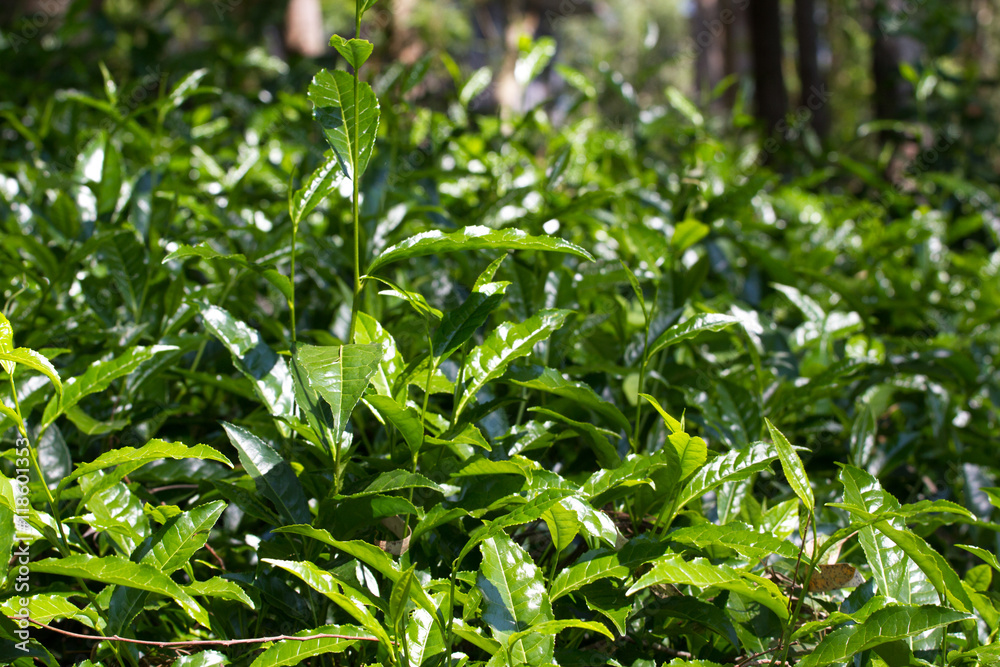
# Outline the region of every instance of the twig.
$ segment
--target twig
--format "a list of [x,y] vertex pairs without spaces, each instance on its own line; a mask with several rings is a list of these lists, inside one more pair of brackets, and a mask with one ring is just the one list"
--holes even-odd
[[161,647],[159,648],[186,646],[206,646],[210,645],[225,646],[272,642],[285,640],[300,641],[305,641],[314,639],[329,638],[368,641],[381,641],[375,637],[342,635],[338,634],[319,634],[304,636],[279,635],[266,637],[225,640],[156,641],[151,641],[122,637],[117,635],[107,636],[87,635],[64,630],[47,625],[29,617],[28,621],[44,629],[52,631],[65,636],[81,639],[99,641],[110,641]]
[[773,648],[750,655],[736,662],[736,666],[739,667],[749,664],[755,661],[759,658],[768,654],[776,652],[783,648],[780,644]]

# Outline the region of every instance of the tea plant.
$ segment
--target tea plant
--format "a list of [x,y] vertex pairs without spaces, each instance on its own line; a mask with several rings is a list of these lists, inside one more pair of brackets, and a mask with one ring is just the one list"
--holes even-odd
[[[123,109],[111,74],[104,69],[103,99],[75,90],[17,110],[21,142],[6,153],[2,181],[6,300],[0,324],[0,416],[7,433],[0,490],[0,550],[10,556],[0,595],[3,662],[18,665],[505,665],[994,664],[999,662],[996,460],[1000,291],[995,189],[931,172],[914,175],[922,189],[879,199],[833,194],[843,186],[888,187],[847,157],[825,171],[783,181],[763,169],[747,170],[741,147],[712,133],[693,104],[671,89],[670,105],[644,113],[628,103],[620,127],[603,127],[589,111],[621,83],[611,76],[601,89],[567,68],[569,116],[556,126],[542,105],[508,125],[473,112],[490,75],[449,69],[457,93],[443,112],[411,106],[405,96],[428,75],[429,60],[365,80],[371,42],[334,36],[331,43],[349,69],[321,69],[303,95],[239,105],[212,86],[208,69],[182,76],[146,105]],[[544,43],[524,46],[520,70],[538,76],[552,54]],[[358,0],[355,35],[375,0]],[[66,146],[81,148],[68,165],[57,164]]]

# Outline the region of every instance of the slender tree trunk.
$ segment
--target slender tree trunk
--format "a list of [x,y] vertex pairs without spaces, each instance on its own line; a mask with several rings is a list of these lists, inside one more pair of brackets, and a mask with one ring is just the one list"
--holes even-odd
[[722,6],[727,0],[697,0],[696,9],[692,17],[692,37],[696,54],[695,63],[695,85],[699,95],[704,98],[722,81],[726,74],[725,65],[726,24],[722,17]]
[[811,114],[809,122],[822,141],[828,136],[830,125],[830,112],[824,96],[820,93],[825,90],[825,82],[819,68],[818,57],[819,42],[817,25],[815,19],[815,0],[794,0],[794,19],[797,44],[797,66],[800,83],[800,104],[808,108]]
[[290,0],[287,6],[285,32],[285,47],[287,51],[296,53],[313,58],[323,55],[326,51],[328,39],[323,27],[322,12],[319,0]]
[[751,0],[748,7],[754,72],[756,116],[769,131],[773,130],[785,117],[788,111],[788,96],[782,70],[782,38],[780,8],[780,0]]

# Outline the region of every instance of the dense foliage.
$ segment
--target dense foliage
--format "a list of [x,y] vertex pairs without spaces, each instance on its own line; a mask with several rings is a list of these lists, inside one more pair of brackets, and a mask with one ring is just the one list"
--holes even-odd
[[[671,88],[664,106],[640,110],[620,76],[596,83],[567,68],[557,124],[544,107],[504,120],[474,113],[490,74],[452,69],[454,94],[440,111],[408,103],[429,64],[390,67],[366,84],[367,41],[333,38],[347,68],[321,70],[304,93],[246,94],[233,82],[279,67],[259,54],[227,68],[116,83],[106,68],[103,89],[18,96],[4,104],[0,200],[5,301],[0,324],[0,416],[5,437],[0,486],[0,552],[10,559],[0,590],[0,658],[5,664],[174,665],[559,665],[746,664],[765,659],[797,664],[971,665],[1000,663],[997,453],[1000,395],[1000,221],[996,188],[934,169],[951,159],[915,162],[902,186],[846,154],[797,175],[758,168],[755,149],[717,136],[695,105]],[[526,82],[544,70],[553,50],[543,41],[525,45],[517,70]],[[589,113],[598,99],[620,110],[612,121]]]

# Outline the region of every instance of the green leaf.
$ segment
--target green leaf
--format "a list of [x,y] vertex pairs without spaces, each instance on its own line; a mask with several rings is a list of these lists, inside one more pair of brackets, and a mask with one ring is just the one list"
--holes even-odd
[[[250,667],[276,667],[300,665],[307,662],[309,658],[329,653],[340,653],[356,645],[359,640],[335,638],[319,638],[304,640],[281,640],[270,647],[254,660]],[[325,634],[340,635],[355,635],[362,639],[368,637],[361,628],[355,626],[329,625],[297,633],[292,636],[303,637]]]
[[863,623],[843,626],[830,633],[808,654],[797,663],[799,667],[812,667],[849,661],[855,655],[885,643],[912,637],[933,629],[970,618],[968,614],[933,605],[915,606],[892,604],[874,612]]
[[139,448],[123,447],[103,453],[93,461],[80,465],[60,482],[59,489],[65,488],[78,477],[100,470],[117,466],[114,471],[104,477],[106,483],[113,484],[140,467],[154,461],[162,459],[199,459],[217,461],[231,468],[234,466],[229,459],[211,447],[201,444],[190,447],[179,443],[171,443],[156,439]]
[[557,412],[543,408],[530,408],[532,413],[544,416],[567,424],[580,434],[593,450],[599,463],[602,468],[611,469],[618,467],[622,463],[610,439],[618,440],[616,434],[588,423],[575,421]]
[[40,429],[44,431],[59,415],[75,405],[86,396],[105,390],[114,380],[132,373],[143,363],[151,359],[157,354],[178,349],[176,346],[157,345],[150,347],[133,347],[112,360],[94,362],[82,375],[70,379],[64,384],[61,397],[53,397],[45,408]]
[[772,461],[778,458],[772,447],[761,443],[756,443],[744,449],[731,451],[710,461],[692,476],[683,488],[678,499],[677,507],[681,508],[692,500],[725,483],[742,480],[769,467]]
[[979,547],[969,545],[957,544],[956,546],[978,556],[986,563],[999,572],[1000,572],[1000,562],[995,554]]
[[446,359],[450,355],[464,343],[471,338],[477,329],[485,324],[491,312],[503,301],[504,295],[502,291],[489,294],[474,291],[459,307],[444,314],[439,325],[432,338],[433,355],[440,360]]
[[390,594],[389,607],[389,619],[393,628],[398,627],[406,610],[410,595],[410,590],[414,583],[415,579],[414,575],[415,565],[403,571],[393,584]]
[[75,577],[128,587],[164,595],[175,600],[193,620],[205,627],[210,627],[207,613],[196,601],[177,584],[166,575],[151,565],[133,562],[117,556],[98,557],[87,555],[72,555],[64,557],[47,559],[31,563],[30,567],[33,572]]
[[281,516],[290,524],[310,522],[311,517],[306,498],[298,479],[291,467],[272,447],[242,427],[226,422],[222,422],[230,441],[238,451],[240,460],[244,468],[254,481],[259,492],[269,499],[278,509]]
[[670,242],[675,252],[679,255],[706,236],[707,236],[710,230],[708,226],[698,221],[691,219],[687,219],[677,224],[672,235]]
[[323,570],[310,561],[297,562],[264,558],[262,561],[283,569],[295,575],[316,591],[330,599],[350,615],[366,629],[387,646],[392,643],[382,625],[374,617],[360,598],[350,593],[349,589],[343,587],[331,573]]
[[[880,592],[890,600],[910,604],[922,604],[935,602],[938,598],[933,585],[923,573],[917,563],[887,535],[871,526],[863,526],[859,531],[859,540]],[[840,480],[844,487],[844,498],[846,502],[856,505],[868,513],[876,515],[899,508],[898,501],[882,489],[878,480],[866,472],[852,466],[845,466],[840,473]],[[895,518],[892,523],[898,530],[905,531],[905,522]]]
[[340,169],[337,157],[330,153],[326,160],[313,172],[303,186],[293,196],[290,208],[290,215],[294,223],[298,225],[328,196],[337,189],[343,178],[343,173]]
[[532,626],[528,629],[512,634],[507,641],[507,649],[511,650],[515,643],[533,634],[546,635],[555,635],[567,628],[575,628],[587,630],[603,635],[613,640],[614,637],[603,624],[591,621],[585,621],[574,619],[563,619],[542,622]]
[[59,394],[63,394],[63,386],[58,373],[49,360],[39,353],[28,348],[18,348],[10,351],[0,350],[0,362],[6,370],[9,364],[20,364],[42,373],[50,379]]
[[251,609],[255,609],[255,605],[239,585],[234,582],[218,577],[213,577],[205,581],[191,583],[183,587],[185,591],[192,595],[217,598],[240,602]]
[[332,410],[332,430],[338,438],[347,427],[352,413],[376,371],[382,356],[380,346],[373,344],[369,345],[313,346],[301,344],[295,351],[295,362],[302,370],[308,389],[315,392],[327,402]]
[[657,400],[651,395],[643,393],[637,394],[652,405],[661,416],[671,433],[683,432],[684,429],[682,424],[663,409]]
[[425,476],[418,473],[414,473],[398,468],[381,474],[360,493],[352,494],[352,497],[360,497],[370,495],[387,493],[393,491],[412,488],[427,488],[444,494],[444,489]]
[[502,379],[523,387],[553,394],[566,399],[578,406],[592,411],[600,415],[617,428],[629,433],[631,426],[628,420],[616,405],[603,399],[586,383],[569,380],[555,369],[536,365],[511,368]]
[[554,620],[549,599],[545,590],[543,577],[527,553],[503,533],[483,541],[480,546],[483,559],[477,579],[477,586],[484,599],[483,621],[488,625],[494,638],[502,644],[510,644],[508,649],[511,665],[540,665],[553,661],[554,641],[550,636],[533,633],[512,637],[541,623]]
[[791,445],[785,437],[766,417],[765,422],[777,451],[786,479],[811,515],[815,510],[815,501],[809,480],[801,460]]
[[[355,79],[347,71],[337,70],[333,72],[324,69],[317,73],[309,87],[308,96],[315,106],[314,114],[331,146],[343,172],[350,179],[359,178],[365,172],[373,151],[379,121],[380,107],[370,84],[359,82],[357,89],[359,99],[355,100]],[[356,106],[358,117],[357,127],[355,123],[355,110]],[[358,164],[353,163],[356,149]]]
[[739,319],[729,315],[714,313],[696,315],[667,329],[650,344],[648,355],[652,355],[657,352],[681,341],[688,339],[707,331],[719,331],[731,325],[739,323]]
[[[252,384],[256,393],[272,416],[294,417],[295,411],[292,378],[285,360],[274,352],[264,341],[258,332],[234,317],[226,310],[202,301],[197,301],[193,304],[199,309],[204,325],[230,352],[235,366]],[[287,435],[287,427],[279,423],[279,429]]]
[[[235,254],[223,255],[209,246],[206,242],[196,246],[182,245],[162,259],[162,263],[167,263],[168,261],[195,257],[208,260],[217,260],[224,264],[231,265],[254,272],[264,278],[280,291],[287,300],[292,300],[292,286],[289,278],[277,270],[274,266],[258,264],[249,260],[242,254]],[[195,302],[203,312],[205,308],[216,307],[204,302]],[[222,341],[222,336],[216,335]],[[231,323],[228,328],[232,327]]]
[[231,663],[226,656],[219,652],[214,650],[208,650],[188,655],[182,656],[172,663],[170,667],[221,667]]
[[756,531],[742,523],[732,523],[720,526],[709,522],[675,530],[668,533],[667,539],[675,542],[703,548],[716,546],[734,550],[751,561],[763,560],[773,553],[794,560],[798,555],[798,548],[790,542],[779,539],[769,534]]
[[364,401],[372,410],[395,427],[403,437],[407,444],[413,457],[418,455],[423,443],[424,431],[419,412],[415,408],[400,406],[391,396],[369,395]]
[[[133,231],[122,231],[105,238],[100,247],[99,253],[118,292],[128,307],[134,319],[138,321],[145,301],[149,268],[146,248],[140,244]],[[117,198],[118,193],[114,191],[113,196]],[[106,160],[105,167],[109,164]]]
[[369,274],[395,261],[434,254],[440,255],[445,253],[468,250],[533,250],[569,253],[593,262],[593,256],[582,248],[565,240],[544,236],[532,236],[520,230],[514,229],[494,230],[484,226],[468,226],[459,231],[449,233],[433,230],[420,233],[386,249],[374,259],[367,272]]
[[597,581],[608,578],[622,579],[630,575],[630,568],[619,564],[618,555],[604,550],[599,550],[591,553],[589,557],[586,553],[580,560],[568,568],[563,569],[552,582],[549,592],[551,601],[554,602],[559,598]]
[[[93,513],[85,517],[89,525],[97,531],[107,534],[119,547],[125,556],[130,556],[136,548],[149,534],[149,522],[142,510],[144,505],[131,493],[125,484],[118,482],[111,484],[102,483],[103,471],[98,471],[80,478],[80,484],[85,500],[85,507]],[[95,492],[95,487],[101,489]]]
[[[11,324],[4,314],[0,311],[0,353],[7,354],[13,352],[13,330]],[[2,360],[0,365],[8,374],[13,375],[15,362],[10,360]]]
[[[370,543],[356,540],[348,541],[335,540],[328,531],[305,525],[294,525],[278,528],[274,532],[291,533],[306,536],[320,541],[348,554],[368,566],[394,583],[402,576],[401,570],[395,562],[385,551]],[[438,611],[436,606],[426,593],[417,580],[410,591],[415,603],[433,616],[437,615]]]
[[341,36],[334,34],[330,41],[330,45],[334,47],[345,59],[350,66],[356,70],[359,69],[370,56],[374,48],[372,43],[362,39],[355,39],[345,40]]
[[491,332],[483,343],[472,350],[466,359],[464,370],[467,383],[465,390],[455,410],[456,418],[465,407],[489,381],[503,374],[511,361],[530,354],[535,344],[550,337],[554,331],[560,328],[572,311],[559,309],[547,309],[536,314],[521,323],[504,322]]
[[191,556],[206,544],[210,531],[227,506],[225,502],[216,500],[200,506],[171,518],[161,527],[153,537],[150,548],[140,560],[153,565],[166,574],[172,573],[187,563]]
[[707,445],[701,437],[691,436],[683,432],[675,432],[666,437],[677,453],[681,471],[679,479],[682,481],[699,469],[704,465],[707,459]]
[[721,565],[713,564],[701,557],[687,562],[677,554],[669,554],[653,563],[652,569],[644,575],[626,591],[630,596],[648,587],[665,583],[674,584],[686,584],[703,588],[716,587],[733,591],[743,596],[758,602],[772,611],[780,618],[784,619],[788,618],[788,600],[773,582],[763,577]]

